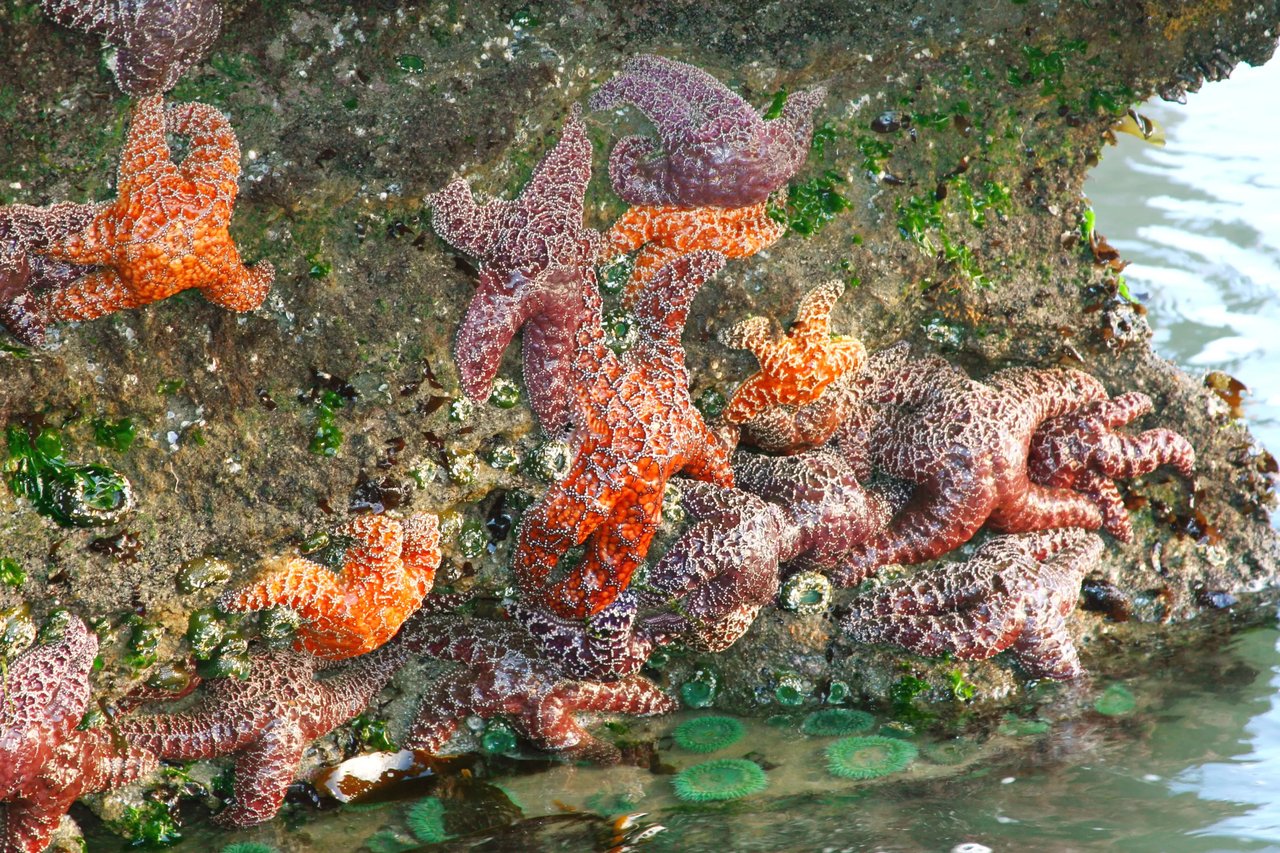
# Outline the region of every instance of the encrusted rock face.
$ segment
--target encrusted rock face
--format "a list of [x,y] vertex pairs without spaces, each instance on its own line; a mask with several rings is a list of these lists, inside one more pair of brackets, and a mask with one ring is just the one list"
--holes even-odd
[[[1130,99],[1270,53],[1280,11],[1236,2],[1209,15],[1191,3],[1147,3],[1143,18],[1080,4],[953,4],[907,18],[896,5],[795,4],[743,19],[734,3],[627,8],[598,1],[511,19],[490,4],[461,4],[455,13],[411,4],[234,5],[205,63],[205,25],[168,109],[144,100],[127,132],[84,37],[38,17],[0,9],[0,300],[134,278],[127,250],[174,248],[139,231],[132,210],[57,201],[112,199],[111,172],[123,142],[140,168],[122,174],[117,198],[154,198],[181,223],[164,291],[202,285],[211,248],[223,282],[255,276],[223,300],[170,299],[86,322],[91,312],[5,310],[4,320],[28,339],[50,326],[46,350],[0,345],[0,420],[58,432],[71,457],[117,469],[132,485],[132,512],[106,532],[61,530],[0,488],[1,603],[44,618],[55,604],[128,628],[104,651],[98,691],[119,694],[188,655],[191,613],[253,580],[260,557],[288,552],[310,530],[344,530],[343,509],[408,518],[439,512],[442,559],[434,583],[495,599],[508,589],[572,627],[568,645],[620,626],[695,649],[649,680],[633,644],[605,663],[549,660],[540,642],[494,614],[438,617],[434,655],[456,666],[415,731],[436,747],[460,715],[512,713],[539,744],[613,759],[608,747],[585,740],[573,711],[613,709],[631,714],[669,709],[677,687],[693,705],[720,685],[720,706],[757,712],[785,684],[789,703],[819,701],[818,689],[883,701],[903,674],[900,651],[857,642],[879,604],[810,576],[785,611],[771,601],[789,574],[850,566],[845,582],[886,560],[928,559],[974,535],[993,514],[1007,530],[1052,514],[1026,497],[1040,489],[1070,490],[1075,521],[1108,531],[1075,543],[1085,559],[1067,566],[1033,548],[1004,555],[983,530],[965,568],[927,565],[884,580],[886,607],[912,602],[896,637],[934,634],[919,651],[952,651],[985,700],[998,701],[1027,673],[1097,672],[1115,664],[1078,640],[1105,617],[1069,608],[1080,567],[1130,601],[1128,626],[1106,626],[1125,649],[1142,634],[1192,632],[1202,590],[1242,593],[1276,577],[1276,542],[1265,517],[1275,464],[1198,382],[1151,355],[1143,317],[1078,240],[1081,182],[1105,130]],[[128,727],[166,755],[206,754],[210,742],[246,762],[232,822],[270,815],[296,767],[303,743],[355,715],[387,679],[395,647],[322,674],[292,651],[260,658],[247,681],[212,677],[182,727],[131,717]],[[787,372],[814,365],[818,389],[774,382],[765,403],[790,409],[756,435],[776,435],[779,451],[820,445],[865,402],[872,443],[737,464],[719,414],[735,391],[774,356]],[[825,284],[809,336],[770,337],[759,361],[723,345],[724,333],[749,317],[786,318],[817,281]],[[856,378],[862,353],[816,331],[855,329],[867,353],[908,339],[924,372],[892,375],[874,401]],[[655,139],[608,148],[634,115],[574,117],[573,109],[601,90],[601,104],[648,104],[659,130]],[[635,269],[596,280],[602,233],[622,220]],[[660,97],[729,118],[730,142],[659,114]],[[946,597],[963,578],[983,587],[975,600],[1009,630],[981,636],[956,596]],[[956,665],[910,658],[905,664],[919,680],[943,690]],[[209,583],[179,583],[179,567],[217,561],[233,568]],[[727,144],[731,169],[693,170],[689,152]],[[597,429],[576,434],[562,465],[541,465],[566,429],[595,418]],[[675,500],[662,487],[681,467],[712,481]],[[627,202],[681,209],[629,214],[604,180],[604,150]],[[195,200],[174,207],[160,165],[183,172]],[[968,476],[950,513],[938,456]],[[1149,470],[1162,462],[1185,469],[1195,448],[1195,501],[1181,478]],[[100,765],[135,772],[146,758],[102,752]],[[303,540],[309,571],[346,572]],[[265,264],[237,267],[239,252],[266,260],[281,272],[269,294]],[[219,738],[214,716],[245,722],[243,737]],[[289,719],[286,743],[269,743],[264,720]],[[98,255],[54,248],[92,235]],[[810,395],[840,393],[841,405],[817,407]],[[715,525],[728,518],[737,535],[728,548]],[[590,378],[581,399],[567,393],[575,375]],[[932,524],[918,549],[902,535]]]

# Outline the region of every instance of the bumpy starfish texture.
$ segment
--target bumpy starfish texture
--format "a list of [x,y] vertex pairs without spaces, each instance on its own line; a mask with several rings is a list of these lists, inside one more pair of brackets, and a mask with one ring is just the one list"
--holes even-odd
[[539,654],[538,646],[518,624],[447,616],[429,616],[416,619],[406,628],[406,646],[436,658],[464,665],[439,679],[427,693],[404,745],[438,754],[466,716],[476,715],[486,719],[503,714],[536,746],[575,758],[615,764],[621,756],[616,747],[591,735],[573,717],[577,711],[593,711],[645,716],[672,712],[677,704],[649,681],[637,675],[606,683],[566,678]]
[[49,250],[54,243],[83,228],[91,222],[98,208],[90,204],[62,203],[43,208],[26,205],[0,206],[0,320],[16,338],[27,344],[36,345],[42,340],[44,328],[25,308],[29,293],[38,290],[65,286],[85,272],[86,267],[47,258],[41,252]]
[[832,573],[833,582],[852,586],[887,563],[916,563],[939,556],[968,541],[987,520],[1008,532],[1027,532],[1058,527],[1098,528],[1102,523],[1098,508],[1085,496],[1068,489],[1052,488],[1030,482],[1026,466],[1031,436],[1044,421],[1106,396],[1100,382],[1080,371],[1013,368],[996,372],[984,383],[969,379],[963,372],[938,358],[911,359],[904,347],[896,347],[872,357],[868,370],[869,395],[837,433],[836,444],[860,482],[874,471],[914,484],[912,497],[887,528],[851,550],[847,560]]
[[732,460],[737,486],[777,506],[794,532],[794,542],[782,550],[781,558],[789,572],[808,570],[827,570],[836,565],[851,549],[885,528],[904,501],[902,495],[863,488],[844,461],[830,450],[820,449],[786,457],[768,457],[738,452]]
[[1032,436],[1027,467],[1031,480],[1045,486],[1071,489],[1088,495],[1101,509],[1104,529],[1122,541],[1132,540],[1133,529],[1115,479],[1130,479],[1151,472],[1164,465],[1170,465],[1189,480],[1194,476],[1195,451],[1187,439],[1169,429],[1157,428],[1132,436],[1115,430],[1152,411],[1152,402],[1146,394],[1131,392],[1112,399],[1086,404],[1073,411],[1048,420]]
[[515,605],[510,610],[540,646],[543,656],[569,677],[612,682],[636,674],[656,647],[675,642],[706,651],[721,651],[732,645],[750,626],[761,608],[777,597],[779,555],[792,553],[797,532],[786,523],[782,511],[747,493],[701,482],[682,484],[682,505],[694,521],[649,571],[643,590],[626,589],[612,603],[586,620],[563,619],[548,611]]
[[488,399],[502,354],[517,331],[524,327],[522,347],[525,379],[534,411],[545,428],[553,432],[568,424],[572,415],[572,363],[577,329],[593,319],[580,291],[596,288],[594,264],[599,252],[600,234],[583,226],[584,194],[590,177],[592,148],[577,110],[566,123],[561,139],[537,166],[530,181],[515,200],[475,199],[467,182],[460,179],[430,197],[433,229],[444,241],[479,260],[479,284],[457,333],[455,352],[464,392],[475,401]]
[[611,153],[609,171],[614,191],[632,205],[735,208],[762,203],[797,172],[807,156],[813,131],[812,113],[825,96],[825,89],[818,87],[790,94],[777,118],[767,119],[718,80],[696,67],[654,55],[638,55],[627,62],[619,74],[599,88],[590,98],[591,110],[611,109],[624,104],[632,104],[655,124],[662,150],[652,138],[636,136],[622,138]]
[[408,654],[403,644],[393,643],[317,678],[319,659],[288,651],[254,655],[249,676],[243,680],[232,676],[205,682],[193,708],[168,714],[130,716],[118,721],[117,729],[130,745],[145,748],[165,759],[188,760],[235,755],[234,803],[216,816],[215,821],[225,826],[249,826],[269,820],[278,812],[307,744],[360,714],[406,659]]
[[46,14],[63,25],[102,37],[117,49],[115,76],[120,89],[134,98],[160,94],[172,88],[183,73],[201,59],[217,36],[221,25],[221,8],[218,0],[42,0],[42,7]]
[[634,305],[641,289],[649,283],[657,271],[672,259],[699,250],[717,251],[729,258],[749,257],[775,243],[786,232],[786,225],[773,220],[768,214],[765,202],[739,208],[700,207],[691,209],[669,206],[632,206],[605,234],[607,249],[616,254],[628,254],[639,250],[623,295],[624,308]]
[[[67,284],[31,292],[24,307],[38,324],[92,319],[120,309],[138,307],[190,288],[198,288],[213,303],[235,311],[248,311],[261,305],[275,273],[267,261],[245,268],[227,229],[237,191],[239,146],[226,118],[211,107],[193,103],[163,109],[160,97],[148,97],[137,103],[122,154],[116,200],[96,206],[92,220],[45,250],[45,258],[95,268]],[[180,164],[172,163],[164,132],[191,137],[190,152]]]
[[79,619],[71,619],[58,641],[29,650],[10,665],[0,689],[0,804],[0,853],[40,853],[70,806],[78,797],[127,784],[157,767],[155,756],[140,748],[122,744],[106,729],[75,730],[88,705],[89,675],[97,650],[97,639]]
[[[548,608],[562,617],[579,619],[602,610],[626,587],[634,570],[642,562],[658,526],[667,479],[678,473],[728,486],[733,484],[726,451],[703,421],[688,394],[688,376],[680,338],[692,298],[700,286],[724,265],[723,255],[700,251],[680,258],[663,268],[635,308],[639,342],[621,358],[606,346],[598,320],[579,329],[575,372],[581,422],[573,437],[574,457],[568,474],[548,490],[543,499],[525,514],[512,567],[524,602],[532,608]],[[586,545],[586,557],[562,578],[551,580],[559,560],[570,548]],[[595,315],[599,317],[598,296],[593,293]]]
[[301,556],[282,557],[268,562],[262,575],[247,588],[223,594],[219,605],[230,611],[249,611],[281,606],[293,609],[301,618],[296,647],[333,661],[370,652],[389,640],[420,605],[431,587],[441,557],[436,516],[421,513],[403,521],[382,515],[358,516],[338,530],[338,536],[352,538],[340,574]]
[[831,384],[846,374],[857,371],[866,360],[866,351],[860,341],[844,337],[832,338],[830,327],[830,313],[844,290],[843,282],[833,280],[813,289],[801,299],[794,322],[784,337],[767,317],[753,317],[736,325],[723,336],[726,346],[750,350],[759,362],[761,369],[742,383],[730,400],[724,412],[725,420],[736,424],[748,423],[765,411],[779,406],[800,407],[816,402]]
[[1104,549],[1098,536],[1076,528],[991,538],[978,548],[970,560],[917,572],[910,577],[884,585],[853,600],[851,610],[842,623],[845,631],[860,642],[897,644],[922,655],[935,656],[948,653],[959,659],[985,659],[1009,648],[1030,677],[1062,680],[1076,677],[1083,672],[1066,620],[1076,605],[1083,576],[1095,566]]

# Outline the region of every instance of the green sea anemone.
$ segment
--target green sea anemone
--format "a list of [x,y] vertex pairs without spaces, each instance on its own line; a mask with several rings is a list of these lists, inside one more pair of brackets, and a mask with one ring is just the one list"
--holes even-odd
[[1098,713],[1109,716],[1118,716],[1128,714],[1136,708],[1137,702],[1132,692],[1122,684],[1112,684],[1094,701],[1094,708]]
[[240,842],[227,845],[222,848],[220,853],[279,853],[278,849],[272,845],[255,842]]
[[872,715],[864,711],[840,708],[831,708],[813,712],[804,719],[800,727],[801,733],[812,736],[841,736],[869,731],[874,726],[875,720]]
[[787,579],[781,586],[779,601],[783,608],[801,615],[810,615],[825,612],[829,606],[832,593],[832,585],[827,577],[817,572],[808,571],[799,573]]
[[676,728],[673,734],[675,743],[682,748],[691,752],[706,753],[713,752],[731,745],[741,739],[744,734],[744,727],[737,719],[721,716],[706,716],[686,721]]
[[507,754],[515,751],[518,745],[517,734],[511,726],[499,720],[489,720],[480,739],[480,747],[486,754],[497,755]]
[[717,675],[712,669],[698,669],[691,678],[680,686],[680,694],[683,701],[688,707],[698,708],[709,707],[715,702],[718,692],[719,680]]
[[805,703],[812,692],[812,685],[797,673],[787,672],[777,675],[777,685],[774,692],[776,700],[782,705],[788,707],[796,707]]
[[446,840],[449,836],[445,829],[443,820],[445,812],[444,803],[437,797],[426,797],[409,808],[406,820],[407,825],[415,838],[424,843],[438,843]]
[[677,774],[673,780],[673,788],[678,799],[693,802],[721,801],[739,799],[762,791],[768,785],[765,773],[756,763],[742,759],[720,759],[691,766]]
[[911,742],[883,736],[848,737],[833,743],[827,748],[828,770],[834,775],[846,778],[864,780],[888,775],[905,769],[916,757],[918,750]]

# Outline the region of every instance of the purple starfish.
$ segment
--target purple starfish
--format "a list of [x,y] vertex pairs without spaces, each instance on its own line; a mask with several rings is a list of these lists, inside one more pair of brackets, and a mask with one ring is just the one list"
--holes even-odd
[[1101,510],[1104,529],[1122,541],[1131,541],[1134,531],[1114,479],[1130,479],[1153,471],[1163,465],[1170,465],[1189,480],[1194,475],[1195,451],[1186,438],[1169,429],[1155,428],[1134,436],[1113,431],[1152,411],[1152,401],[1146,394],[1131,392],[1112,399],[1090,403],[1044,422],[1032,437],[1028,460],[1029,475],[1033,482],[1049,487],[1073,489],[1089,496]]
[[194,708],[174,713],[126,717],[118,722],[118,730],[130,744],[148,749],[166,759],[189,760],[235,755],[234,803],[214,818],[223,826],[249,826],[269,820],[277,813],[308,744],[361,713],[409,655],[402,644],[392,643],[317,678],[317,670],[326,664],[317,658],[291,651],[255,655],[249,678],[223,677],[206,683]]
[[455,353],[465,393],[476,402],[488,398],[504,350],[522,325],[524,376],[534,411],[548,432],[561,429],[571,418],[572,383],[571,376],[576,330],[593,319],[581,292],[596,289],[594,264],[600,249],[600,233],[583,227],[584,195],[591,171],[592,148],[579,114],[575,108],[557,145],[541,160],[529,182],[514,201],[483,199],[478,204],[465,180],[458,179],[430,198],[433,228],[443,240],[480,261],[479,284],[456,336]]
[[46,258],[41,253],[72,234],[85,228],[104,205],[92,204],[61,203],[44,208],[18,204],[0,208],[0,320],[18,340],[34,347],[42,344],[45,326],[27,304],[31,295],[41,290],[62,288],[78,278],[87,268],[73,263]]
[[0,853],[40,853],[69,807],[79,796],[125,785],[156,768],[156,757],[143,749],[119,744],[108,729],[75,730],[87,707],[90,692],[89,676],[98,648],[97,639],[78,618],[71,618],[57,641],[28,650],[10,665],[0,686],[0,802],[4,803],[0,828]]
[[142,97],[165,92],[172,88],[183,73],[202,58],[218,34],[221,24],[221,8],[218,0],[42,0],[43,11],[56,21],[71,28],[101,36],[117,49],[116,81],[121,90],[134,97]]
[[511,611],[538,643],[543,656],[570,677],[612,682],[636,674],[656,647],[676,642],[705,651],[721,651],[732,645],[750,626],[761,608],[777,597],[779,558],[794,549],[798,534],[778,508],[740,490],[697,481],[681,483],[683,509],[695,520],[649,571],[642,589],[626,589],[611,604],[585,620],[564,618],[545,610],[517,604]]
[[615,192],[632,205],[668,205],[688,208],[706,206],[737,208],[762,202],[774,191],[784,186],[805,162],[813,132],[812,113],[825,97],[825,88],[817,87],[790,94],[777,118],[767,119],[718,80],[696,67],[654,55],[640,55],[629,60],[619,74],[599,88],[589,100],[591,110],[611,109],[627,102],[636,106],[656,127],[663,152],[659,155],[657,141],[636,135],[619,140],[610,157],[609,175]]
[[441,677],[427,693],[404,745],[438,753],[466,717],[476,715],[486,719],[503,714],[538,747],[562,753],[568,757],[615,764],[621,757],[618,748],[589,734],[573,717],[577,711],[597,711],[650,716],[674,711],[676,703],[648,680],[635,675],[612,682],[595,682],[566,677],[541,656],[532,638],[518,624],[445,615],[418,617],[405,628],[406,646],[440,659],[465,665]]
[[1083,576],[1095,567],[1104,549],[1100,537],[1080,529],[1066,529],[991,538],[963,563],[948,563],[882,586],[855,599],[841,625],[858,642],[898,644],[920,655],[936,656],[948,653],[959,659],[985,659],[1009,648],[1030,677],[1060,680],[1074,678],[1083,672],[1066,621],[1077,601]]
[[942,555],[969,540],[988,519],[1001,530],[1020,532],[1075,526],[1095,529],[1102,525],[1099,510],[1087,497],[1069,489],[1046,487],[1030,481],[1026,462],[1033,433],[1042,423],[1088,402],[1106,398],[1100,381],[1079,371],[1012,368],[995,373],[983,383],[971,380],[961,371],[940,358],[910,358],[908,348],[898,346],[872,356],[863,375],[868,384],[866,397],[836,434],[835,443],[855,477],[863,483],[873,471],[914,485],[911,499],[886,528],[851,550],[845,563],[832,572],[832,581],[845,586],[854,585],[887,563],[917,563]]

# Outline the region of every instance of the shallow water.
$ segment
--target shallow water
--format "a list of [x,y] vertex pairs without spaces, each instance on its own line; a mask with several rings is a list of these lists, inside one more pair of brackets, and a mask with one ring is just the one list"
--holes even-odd
[[1240,65],[1228,81],[1207,85],[1184,106],[1155,100],[1139,110],[1165,127],[1168,143],[1163,149],[1119,133],[1117,147],[1104,149],[1102,161],[1085,186],[1097,214],[1097,227],[1131,264],[1124,273],[1131,289],[1147,305],[1157,350],[1195,373],[1222,369],[1250,387],[1244,408],[1256,436],[1271,449],[1280,448],[1280,247],[1280,114],[1271,108],[1280,87],[1280,61],[1257,68]]
[[[457,839],[433,849],[530,851],[640,849],[657,851],[1028,850],[1225,851],[1280,850],[1280,627],[1244,631],[1224,646],[1177,653],[1124,683],[1137,705],[1126,713],[1107,715],[1092,709],[1110,683],[1041,687],[1031,694],[1018,719],[974,723],[963,740],[911,739],[921,753],[907,771],[866,783],[837,779],[826,771],[824,751],[836,738],[805,737],[797,730],[801,717],[748,722],[744,740],[705,757],[682,750],[667,735],[692,714],[636,723],[627,736],[658,744],[642,765],[603,769],[504,759],[478,767],[475,779],[448,777],[424,784],[417,793],[440,795],[446,808],[444,825]],[[1280,449],[1280,154],[1280,115],[1262,109],[1280,86],[1280,62],[1263,69],[1240,68],[1228,83],[1208,85],[1184,107],[1156,102],[1141,110],[1164,125],[1170,144],[1161,150],[1123,135],[1087,185],[1101,231],[1132,263],[1125,276],[1149,308],[1158,350],[1192,370],[1225,369],[1251,388],[1245,411],[1259,437]],[[316,813],[300,810],[266,827],[234,835],[193,830],[178,850],[216,850],[235,841],[262,841],[286,850],[391,850],[412,848],[405,801]],[[673,796],[672,773],[704,759],[749,757],[768,769],[768,788],[740,802],[702,805],[683,804]],[[91,850],[117,846],[95,833]],[[617,823],[627,813],[639,814],[625,827]]]

